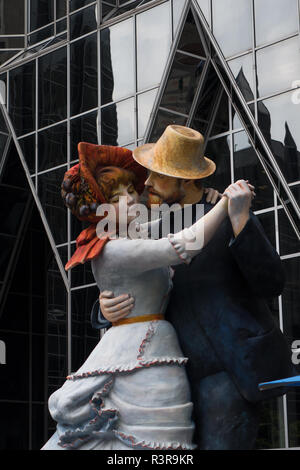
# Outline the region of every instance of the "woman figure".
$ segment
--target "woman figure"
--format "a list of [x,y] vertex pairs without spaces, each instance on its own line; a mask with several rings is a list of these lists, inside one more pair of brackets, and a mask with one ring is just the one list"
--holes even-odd
[[[129,207],[138,201],[146,176],[144,168],[136,163],[128,149],[79,143],[79,164],[67,172],[62,187],[62,195],[74,214],[82,220],[88,220],[93,223],[77,238],[77,250],[67,265],[66,270],[91,259],[93,273],[100,291],[109,290],[117,295],[129,291],[137,300],[129,317],[115,323],[106,333],[79,370],[68,377],[62,387],[49,397],[49,410],[57,425],[57,430],[43,448],[48,450],[71,449],[127,449],[194,449],[192,441],[194,425],[191,419],[192,406],[189,387],[184,366],[187,360],[182,354],[174,328],[163,317],[172,283],[169,266],[189,261],[202,250],[200,245],[194,252],[186,251],[185,242],[180,233],[156,240],[144,239],[113,238],[106,232],[100,238],[96,234],[96,224],[99,219],[95,213],[97,205],[106,202],[113,204],[118,214],[120,196],[125,196]],[[204,233],[204,244],[208,242],[227,214],[227,199],[224,195],[213,209],[189,229],[185,229],[190,237]]]

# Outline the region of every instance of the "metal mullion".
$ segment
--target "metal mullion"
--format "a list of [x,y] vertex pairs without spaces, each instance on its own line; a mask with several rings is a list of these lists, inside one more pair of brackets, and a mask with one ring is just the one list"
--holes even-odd
[[181,50],[182,49],[177,49],[177,51],[176,52],[181,54],[184,55],[198,59],[205,60],[207,60],[207,57],[206,56],[202,56],[195,54],[185,51]]
[[284,37],[285,38],[278,39],[269,43],[266,43],[262,45],[258,46],[255,47],[255,51],[258,51],[280,43],[288,40],[291,39],[298,37],[299,33],[297,32],[298,33],[293,33]]
[[233,142],[234,136],[232,126],[233,128],[232,118],[233,120],[232,113],[232,107],[230,99],[227,96],[228,101],[229,115],[229,128],[230,132],[229,136],[230,144],[230,159],[231,179],[231,183],[234,183],[235,179],[234,162],[234,155],[233,157],[234,151]]
[[170,51],[165,68],[163,74],[153,106],[149,121],[145,130],[143,142],[147,142],[150,137],[153,127],[158,111],[159,107],[167,82],[171,68],[172,67],[178,44],[184,27],[189,8],[190,8],[191,0],[186,0],[186,3],[182,11],[177,29],[177,32]]
[[[89,4],[79,8],[71,12],[68,12],[68,15],[71,16],[72,16],[77,13],[84,10],[90,8],[88,7],[96,6],[94,5],[98,3],[97,2],[96,0],[94,1],[93,2]],[[69,5],[69,2],[68,3]]]
[[[38,117],[39,111],[38,107],[39,105],[38,92],[38,69],[39,71],[38,65],[39,67],[38,59],[35,59],[35,176],[38,172]],[[36,193],[38,193],[38,177],[36,176],[35,180],[35,185]]]
[[97,288],[97,283],[95,282],[96,283],[85,284],[80,286],[72,287],[70,290],[70,292],[74,292],[73,291],[86,289],[91,287],[95,287],[96,286]]
[[[284,90],[260,97],[257,98],[257,102],[259,102],[285,94],[295,90],[299,89],[299,86],[295,88],[288,88]],[[247,104],[251,104],[255,102],[253,101],[254,102],[250,102]]]
[[[264,137],[243,96],[239,88],[225,59],[217,42],[206,25],[202,18],[203,14],[196,0],[191,0],[199,16],[209,38],[218,56],[222,66],[231,83],[231,86],[236,94],[255,132],[255,135],[259,140],[264,149],[273,168],[276,173],[277,177],[289,198],[290,201],[295,211],[300,218],[300,209],[281,171],[277,162]],[[224,88],[227,89],[227,87],[214,60],[211,60],[220,78],[224,85]],[[296,225],[292,224],[296,233],[298,232]],[[260,159],[262,161],[261,154],[257,151]],[[229,91],[229,97],[231,96],[230,89]]]
[[208,142],[208,141],[223,137],[228,135],[228,131],[225,132],[215,136],[212,137],[214,138],[209,138],[211,131],[215,121],[216,116],[222,97],[224,91],[223,88],[220,88],[217,95],[209,120],[209,124],[205,133],[204,140],[204,152],[207,146]]
[[57,170],[61,168],[66,168],[67,171],[68,167],[68,164],[67,162],[60,165],[53,167],[51,167],[45,170],[43,170],[31,176],[39,176],[44,174],[47,173]]
[[45,29],[50,26],[54,25],[55,21],[51,21],[53,22],[47,23],[47,24],[40,27],[34,30],[29,32],[29,35],[31,35],[44,29]]
[[296,252],[291,254],[281,256],[280,258],[283,260],[287,259],[296,258],[300,257],[300,252]]
[[196,26],[197,29],[204,49],[204,51],[206,54],[207,58],[211,58],[211,53],[209,49],[208,45],[206,42],[206,40],[203,34],[203,32],[197,13],[194,8],[192,3],[191,9],[192,7],[192,11]]
[[168,112],[168,113],[176,115],[182,117],[187,118],[190,116],[187,114],[183,113],[173,110],[172,109],[161,106],[159,106],[159,110],[162,110]]
[[205,62],[203,70],[199,79],[199,81],[197,87],[190,110],[188,119],[186,125],[188,127],[190,126],[194,118],[199,99],[201,93],[205,82],[208,70],[210,65],[210,60],[205,58]]
[[135,146],[137,146],[138,132],[138,100],[137,96],[138,84],[137,69],[138,65],[137,56],[137,15],[135,14],[133,18],[133,29],[134,27],[133,36],[133,65],[134,71],[133,69],[134,79],[134,119],[135,123],[134,130],[134,138]]
[[[8,136],[4,149],[3,153],[1,157],[0,166],[0,180],[1,182],[1,178],[2,172],[6,162],[7,154],[10,145],[11,139],[11,135],[8,135]],[[3,112],[1,111],[0,111],[1,113]]]

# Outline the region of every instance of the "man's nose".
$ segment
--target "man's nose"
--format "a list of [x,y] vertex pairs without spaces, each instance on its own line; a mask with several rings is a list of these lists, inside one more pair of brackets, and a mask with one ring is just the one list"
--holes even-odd
[[152,184],[153,174],[154,173],[150,172],[147,179],[146,180],[144,184],[146,185],[144,186],[150,186]]

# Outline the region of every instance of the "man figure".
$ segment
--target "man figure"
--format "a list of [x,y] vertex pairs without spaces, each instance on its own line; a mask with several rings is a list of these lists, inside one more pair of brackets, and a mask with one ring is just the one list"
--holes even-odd
[[[251,202],[251,191],[244,179],[233,184],[234,198],[229,202],[228,216],[214,237],[190,265],[183,264],[174,267],[173,287],[165,318],[172,323],[177,333],[183,353],[189,360],[186,368],[190,382],[196,427],[195,441],[200,449],[250,449],[254,447],[259,421],[259,402],[264,399],[282,394],[284,390],[258,391],[258,383],[294,375],[289,349],[267,306],[266,299],[281,294],[284,284],[284,275],[279,256],[266,237],[257,219],[250,210]],[[184,164],[176,160],[176,154],[163,155],[160,151],[160,142],[166,138],[166,131],[156,144],[148,144],[134,151],[134,158],[149,169],[149,176],[145,184],[148,190],[148,205],[165,202],[183,204],[203,204],[205,214],[214,206],[205,200],[202,179],[187,179]],[[135,301],[128,295],[114,298],[112,293],[101,293],[100,314],[96,303],[92,312],[92,325],[97,328],[103,328],[108,326],[101,314],[109,321],[115,321],[128,315]],[[172,126],[176,132],[190,132],[187,128]]]

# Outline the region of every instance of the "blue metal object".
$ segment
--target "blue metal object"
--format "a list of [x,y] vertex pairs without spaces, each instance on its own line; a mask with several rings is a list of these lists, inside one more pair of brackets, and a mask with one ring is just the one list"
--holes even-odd
[[300,386],[300,375],[299,375],[287,378],[269,382],[261,383],[258,385],[260,391],[264,390],[276,388],[281,387],[295,387]]

